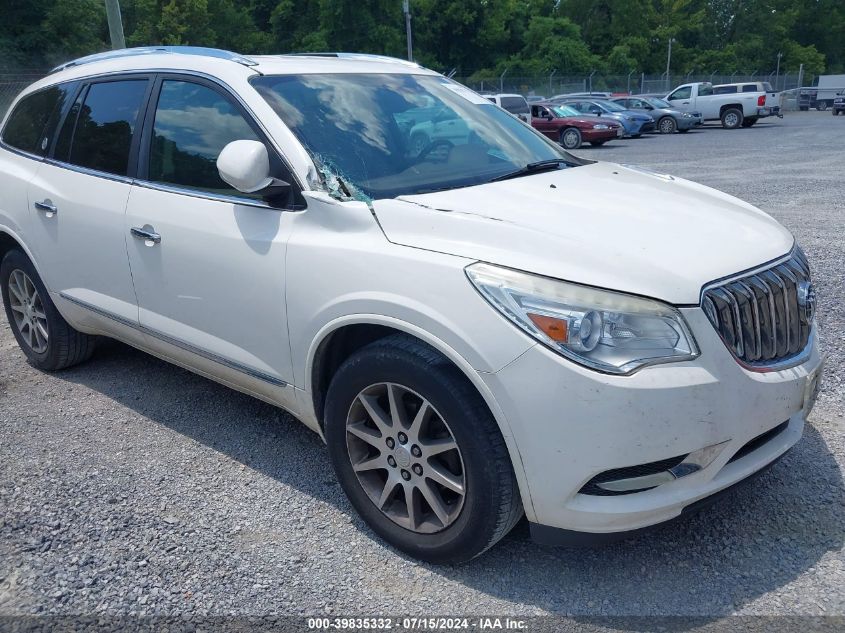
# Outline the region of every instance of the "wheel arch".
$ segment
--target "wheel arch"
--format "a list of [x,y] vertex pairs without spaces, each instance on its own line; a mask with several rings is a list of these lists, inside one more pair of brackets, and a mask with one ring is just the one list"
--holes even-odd
[[4,225],[0,224],[0,262],[10,250],[19,249],[29,258],[45,286],[50,290],[39,266],[33,254],[19,234],[9,227]]
[[719,115],[720,117],[724,114],[726,110],[731,109],[737,109],[744,114],[743,106],[739,103],[732,103],[730,104],[725,104],[720,107]]
[[535,516],[522,460],[507,418],[488,387],[468,361],[443,340],[412,324],[392,317],[360,314],[339,318],[324,326],[314,338],[309,349],[305,370],[305,405],[311,409],[305,414],[312,417],[322,435],[325,400],[331,378],[344,360],[370,342],[395,334],[405,334],[431,346],[457,368],[475,388],[491,412],[504,438],[523,501],[525,513],[530,518]]

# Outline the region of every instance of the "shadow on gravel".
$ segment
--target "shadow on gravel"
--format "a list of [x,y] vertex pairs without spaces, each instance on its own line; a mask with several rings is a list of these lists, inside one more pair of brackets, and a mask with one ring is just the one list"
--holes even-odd
[[[531,542],[525,520],[491,551],[467,565],[452,567],[424,566],[432,572],[491,596],[571,616],[666,614],[714,616],[726,615],[795,579],[819,562],[824,553],[841,549],[845,540],[845,492],[839,467],[818,431],[809,425],[800,443],[770,471],[706,511],[639,537],[597,549],[544,549]],[[296,420],[272,407],[118,343],[105,342],[88,364],[54,375],[58,378],[87,386],[154,421],[214,449],[313,498],[336,505],[369,539],[378,540],[351,509],[330,470],[327,453],[320,439]],[[636,618],[618,626],[637,630]],[[655,624],[645,621],[643,631]]]

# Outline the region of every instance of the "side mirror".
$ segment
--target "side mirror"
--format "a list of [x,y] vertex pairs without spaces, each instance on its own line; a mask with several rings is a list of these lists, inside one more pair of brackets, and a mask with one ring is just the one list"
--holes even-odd
[[554,115],[550,113],[546,113],[545,117],[548,121],[552,121],[554,119]]
[[222,180],[237,190],[244,193],[252,193],[265,192],[269,194],[278,194],[282,188],[290,188],[289,184],[274,178],[270,174],[269,156],[265,145],[259,141],[247,140],[237,140],[231,142],[224,147],[216,161],[218,172]]

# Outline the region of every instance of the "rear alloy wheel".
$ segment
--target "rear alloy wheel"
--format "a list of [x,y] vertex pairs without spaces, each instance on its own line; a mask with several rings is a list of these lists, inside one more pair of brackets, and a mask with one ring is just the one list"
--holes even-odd
[[96,338],[77,331],[68,324],[55,307],[33,264],[25,254],[18,250],[10,250],[0,264],[0,290],[10,326],[19,346],[31,364],[39,369],[50,371],[62,369],[87,360],[93,352]]
[[661,134],[672,134],[676,131],[677,127],[676,121],[670,116],[665,116],[659,120],[657,125],[658,129]]
[[572,128],[567,128],[561,131],[560,136],[560,143],[566,150],[575,150],[580,148],[582,143],[582,137],[580,132],[577,128],[571,127]]
[[26,345],[36,354],[42,354],[46,352],[48,345],[48,335],[47,319],[42,300],[34,283],[26,273],[19,269],[13,269],[10,274],[8,282],[9,306],[16,328]]
[[740,127],[743,122],[743,112],[736,108],[728,108],[721,114],[721,122],[724,129],[735,129]]
[[331,460],[340,483],[356,511],[375,532],[393,546],[417,558],[435,563],[459,563],[475,558],[502,538],[522,516],[522,505],[508,451],[494,417],[476,389],[463,373],[433,348],[409,336],[397,334],[373,342],[350,356],[335,372],[326,396],[324,428]]

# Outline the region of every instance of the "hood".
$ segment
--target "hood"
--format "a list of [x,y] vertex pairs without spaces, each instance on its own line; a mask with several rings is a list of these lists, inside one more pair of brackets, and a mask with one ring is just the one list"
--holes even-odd
[[470,258],[561,279],[660,299],[675,304],[698,304],[702,286],[710,281],[758,266],[789,252],[794,243],[791,234],[767,214],[733,197],[695,183],[616,164],[599,162],[582,166],[454,190],[373,201],[373,208],[389,242]]
[[[617,115],[626,116],[634,120],[651,120],[651,116],[642,112],[631,110],[625,110],[617,112],[609,113],[611,115]],[[601,116],[607,116],[606,114]]]

